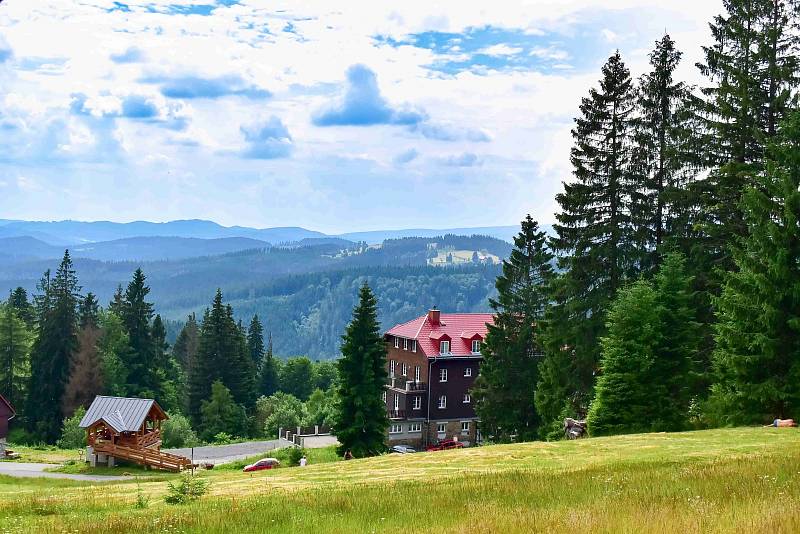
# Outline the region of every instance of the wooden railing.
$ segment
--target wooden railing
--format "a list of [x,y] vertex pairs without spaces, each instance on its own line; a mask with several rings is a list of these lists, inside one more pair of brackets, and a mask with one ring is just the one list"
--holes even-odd
[[94,450],[97,453],[101,453],[109,455],[119,459],[130,461],[151,467],[172,471],[178,471],[191,466],[191,461],[187,458],[180,456],[151,449],[130,447],[115,444],[105,441],[95,441]]

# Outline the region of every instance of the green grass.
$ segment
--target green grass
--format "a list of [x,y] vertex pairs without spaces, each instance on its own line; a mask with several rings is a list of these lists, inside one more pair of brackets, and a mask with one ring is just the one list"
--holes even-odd
[[793,429],[743,428],[697,432],[621,436],[554,443],[529,443],[407,455],[389,455],[363,460],[310,464],[307,468],[280,469],[248,474],[233,470],[218,470],[202,473],[210,482],[210,493],[190,505],[170,506],[163,503],[166,483],[140,480],[141,493],[151,499],[147,509],[135,509],[137,487],[130,484],[76,485],[55,481],[23,482],[19,489],[0,478],[0,532],[314,532],[526,532],[800,532],[800,448],[800,431]]
[[[241,471],[245,466],[253,463],[263,458],[272,457],[278,459],[281,463],[281,468],[289,467],[289,455],[290,447],[268,451],[258,455],[220,465],[214,468],[220,470],[226,470]],[[335,446],[304,450],[308,461],[308,466],[339,461],[342,459],[337,455]]]

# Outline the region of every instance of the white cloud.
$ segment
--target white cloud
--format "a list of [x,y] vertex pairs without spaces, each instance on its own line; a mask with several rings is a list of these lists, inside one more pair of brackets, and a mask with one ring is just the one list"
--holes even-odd
[[506,56],[515,55],[523,51],[523,49],[519,47],[515,47],[500,43],[483,48],[478,51],[478,53],[493,56]]

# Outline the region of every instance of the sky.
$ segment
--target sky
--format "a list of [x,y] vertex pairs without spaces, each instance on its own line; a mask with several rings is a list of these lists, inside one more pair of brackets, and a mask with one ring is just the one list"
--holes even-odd
[[684,54],[679,76],[695,85],[703,82],[694,66],[710,38],[708,22],[723,9],[719,0],[566,0],[468,1],[194,0],[0,0],[0,219],[154,221],[194,218],[254,227],[299,226],[330,233],[376,229],[516,225],[528,212],[543,224],[554,221],[555,196],[570,177],[570,130],[581,99],[598,81],[602,64],[618,48],[634,76],[644,74],[654,41],[668,31]]

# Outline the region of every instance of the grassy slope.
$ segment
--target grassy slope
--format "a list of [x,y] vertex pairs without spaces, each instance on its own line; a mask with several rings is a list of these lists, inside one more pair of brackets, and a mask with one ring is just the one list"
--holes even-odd
[[530,443],[312,465],[306,468],[281,469],[252,475],[222,470],[204,474],[211,482],[211,494],[188,506],[163,505],[164,482],[140,481],[141,491],[152,499],[146,510],[135,510],[136,483],[86,486],[76,483],[8,480],[0,477],[0,531],[83,531],[300,532],[427,531],[448,532],[512,532],[593,530],[603,532],[742,531],[785,532],[800,531],[800,516],[791,512],[800,508],[800,430],[749,428],[670,434],[637,435],[554,443]]

